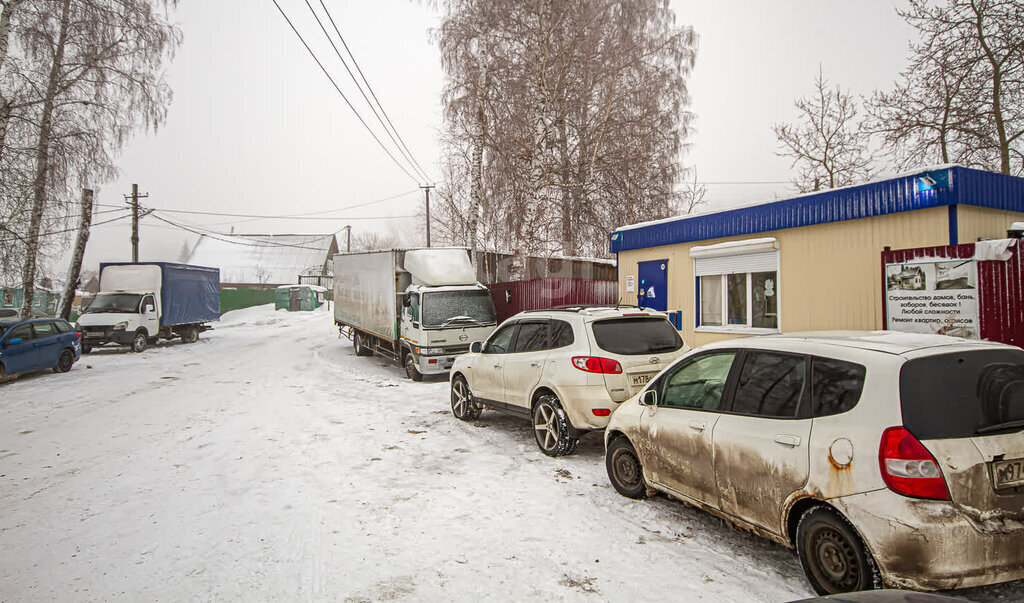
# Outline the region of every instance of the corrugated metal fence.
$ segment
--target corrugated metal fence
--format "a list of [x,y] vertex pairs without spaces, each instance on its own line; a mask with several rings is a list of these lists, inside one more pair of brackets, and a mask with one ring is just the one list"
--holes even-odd
[[[978,284],[979,324],[982,339],[1024,346],[1024,292],[1021,287],[1024,282],[1024,266],[1021,259],[1021,240],[1010,248],[1013,257],[1005,261],[977,261]],[[975,244],[966,244],[887,251],[882,253],[883,275],[885,264],[908,262],[924,258],[970,259],[975,256]]]
[[587,304],[617,304],[618,286],[617,281],[567,278],[539,278],[529,280],[505,282],[488,285],[493,299],[499,323],[521,311],[541,309],[562,305]]

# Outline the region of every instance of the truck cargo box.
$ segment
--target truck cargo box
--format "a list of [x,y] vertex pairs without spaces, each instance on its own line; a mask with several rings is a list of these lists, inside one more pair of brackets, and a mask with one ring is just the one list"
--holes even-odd
[[104,263],[100,265],[100,292],[124,290],[129,291],[153,292],[160,296],[161,313],[160,324],[168,327],[183,324],[192,324],[220,320],[219,301],[220,271],[215,268],[164,262],[117,263]]

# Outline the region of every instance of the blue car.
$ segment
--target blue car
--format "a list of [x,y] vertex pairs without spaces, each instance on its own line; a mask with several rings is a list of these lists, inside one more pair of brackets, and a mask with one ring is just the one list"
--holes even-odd
[[0,382],[6,377],[14,374],[51,368],[56,372],[67,372],[81,356],[81,345],[79,335],[67,321],[57,318],[46,318],[20,321],[8,321],[0,320]]

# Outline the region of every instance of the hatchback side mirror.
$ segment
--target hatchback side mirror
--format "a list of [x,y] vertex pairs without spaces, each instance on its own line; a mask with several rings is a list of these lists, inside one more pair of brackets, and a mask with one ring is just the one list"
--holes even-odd
[[640,405],[651,406],[656,406],[658,397],[657,392],[653,389],[648,389],[640,396],[639,401]]
[[482,349],[482,342],[476,341],[471,343],[470,348],[470,353],[480,353]]

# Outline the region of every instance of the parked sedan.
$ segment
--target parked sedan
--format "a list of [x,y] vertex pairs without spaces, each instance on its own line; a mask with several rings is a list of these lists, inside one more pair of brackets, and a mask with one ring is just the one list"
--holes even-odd
[[51,368],[56,372],[67,372],[81,356],[81,346],[79,336],[71,325],[66,320],[49,318],[20,321],[0,321],[0,380],[14,374]]
[[509,319],[496,329],[485,343],[473,343],[470,353],[457,357],[451,371],[451,402],[453,414],[461,420],[475,420],[483,409],[493,409],[532,420],[537,444],[543,453],[552,456],[571,454],[583,432],[604,429],[613,410],[686,350],[684,343],[664,314],[627,307],[581,307],[523,312]]
[[735,525],[795,549],[810,583],[820,595],[884,587],[924,590],[970,587],[1024,578],[1024,351],[1017,347],[937,336],[875,332],[756,337],[708,345],[681,358],[614,414],[606,431],[606,465],[612,485],[623,495],[637,499],[658,491],[718,515]]

